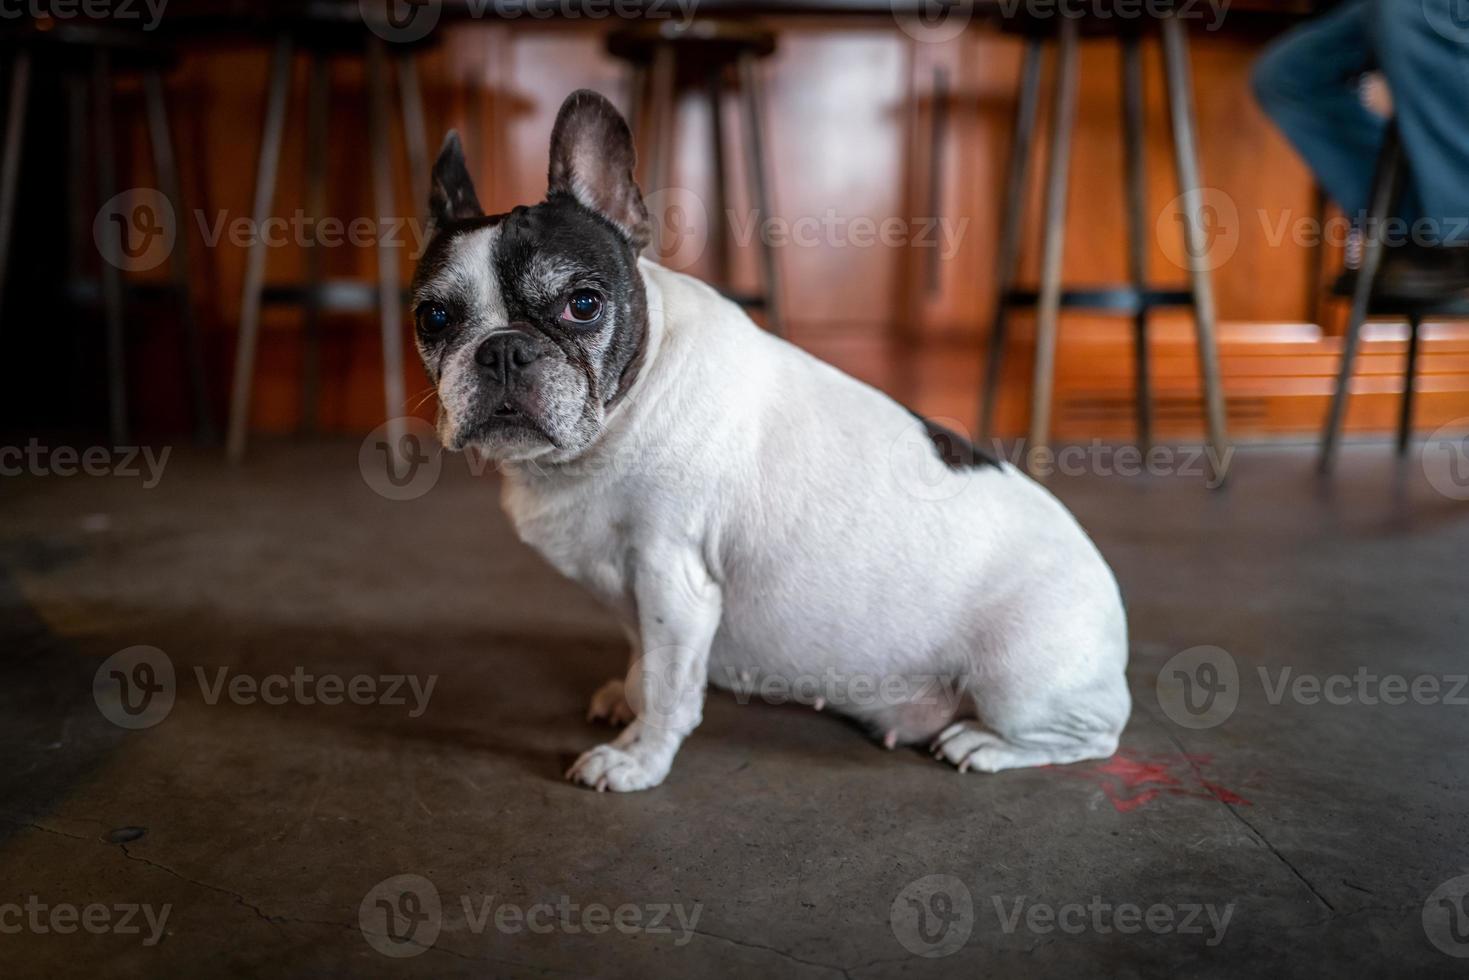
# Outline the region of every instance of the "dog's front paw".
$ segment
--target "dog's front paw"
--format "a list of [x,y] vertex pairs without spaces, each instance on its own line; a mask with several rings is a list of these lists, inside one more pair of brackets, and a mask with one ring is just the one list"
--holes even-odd
[[626,792],[646,789],[656,786],[662,782],[667,772],[667,766],[655,767],[632,753],[611,744],[603,744],[583,754],[566,773],[566,778],[603,792],[608,789],[618,792]]
[[587,717],[587,721],[603,721],[616,726],[622,726],[631,723],[636,716],[625,698],[624,680],[614,679],[607,682],[595,692],[590,701]]

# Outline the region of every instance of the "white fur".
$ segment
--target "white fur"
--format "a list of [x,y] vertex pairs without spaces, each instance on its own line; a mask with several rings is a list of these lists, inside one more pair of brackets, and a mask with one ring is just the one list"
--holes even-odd
[[[707,682],[763,690],[813,691],[803,700],[852,715],[888,742],[926,740],[957,766],[987,771],[1110,756],[1130,710],[1125,617],[1114,578],[1083,530],[1049,493],[1009,465],[950,470],[942,465],[917,420],[888,397],[756,327],[738,308],[695,279],[643,262],[650,312],[649,348],[641,373],[592,451],[566,468],[508,465],[502,501],[520,536],[565,574],[592,591],[620,617],[634,644],[626,697],[638,717],[617,739],[584,755],[567,775],[597,789],[636,790],[661,783],[683,738],[698,724]],[[924,696],[834,696],[827,685],[833,676],[889,684]],[[603,691],[592,709],[603,716],[623,712],[613,692]]]

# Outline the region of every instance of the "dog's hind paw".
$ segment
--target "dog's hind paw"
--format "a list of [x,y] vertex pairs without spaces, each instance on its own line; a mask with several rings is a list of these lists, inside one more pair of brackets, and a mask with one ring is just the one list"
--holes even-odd
[[616,726],[622,726],[631,723],[636,717],[625,696],[624,681],[619,678],[608,681],[594,693],[590,701],[587,716],[589,722],[603,721]]

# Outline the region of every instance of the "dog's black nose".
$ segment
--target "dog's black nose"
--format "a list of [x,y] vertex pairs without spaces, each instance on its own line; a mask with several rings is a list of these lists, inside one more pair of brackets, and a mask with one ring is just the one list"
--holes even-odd
[[502,330],[493,334],[480,344],[475,353],[475,361],[491,379],[499,383],[505,383],[513,374],[536,360],[540,353],[539,346],[533,337],[523,332],[514,330]]

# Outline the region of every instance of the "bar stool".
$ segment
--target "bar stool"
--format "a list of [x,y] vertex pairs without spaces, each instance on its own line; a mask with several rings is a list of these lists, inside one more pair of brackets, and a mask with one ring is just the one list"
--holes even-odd
[[[273,15],[269,26],[275,33],[256,175],[252,217],[257,233],[271,217],[295,51],[302,50],[309,58],[304,212],[309,219],[320,220],[326,204],[326,145],[330,114],[330,61],[333,57],[362,58],[366,68],[368,133],[367,160],[378,227],[377,279],[323,279],[316,243],[308,244],[306,282],[265,284],[267,244],[258,232],[250,244],[243,286],[237,354],[234,368],[227,448],[228,459],[239,463],[245,452],[261,312],[263,305],[291,305],[304,310],[303,429],[315,429],[320,345],[319,315],[325,310],[378,313],[383,351],[385,404],[389,445],[399,447],[406,431],[403,362],[404,288],[400,278],[398,250],[382,235],[383,222],[394,214],[390,152],[389,57],[382,37],[368,29],[356,3],[314,3]],[[394,44],[400,104],[414,203],[400,214],[417,215],[429,192],[429,161],[421,91],[414,59],[417,50],[432,39]]]
[[[997,274],[999,293],[990,335],[979,430],[981,441],[989,438],[1005,346],[1008,312],[1016,306],[1037,307],[1036,350],[1027,459],[1031,467],[1048,443],[1059,310],[1079,308],[1133,315],[1139,442],[1145,453],[1152,440],[1147,328],[1149,311],[1158,307],[1185,306],[1193,308],[1209,438],[1216,462],[1228,460],[1225,407],[1220,381],[1214,297],[1206,259],[1207,244],[1200,216],[1202,200],[1187,29],[1175,13],[1157,16],[1161,32],[1177,181],[1180,191],[1190,278],[1189,290],[1160,290],[1147,285],[1143,83],[1139,28],[1124,26],[1121,34],[1129,277],[1129,286],[1065,289],[1061,281],[1071,142],[1076,110],[1081,19],[1059,15],[1042,22],[1026,21],[1020,91],[1007,170]],[[1016,287],[1025,194],[1040,97],[1042,46],[1052,33],[1056,34],[1057,62],[1051,121],[1050,153],[1045,176],[1043,255],[1039,290],[1026,292]]]
[[[645,174],[645,186],[653,193],[667,188],[671,169],[676,90],[682,77],[696,76],[704,87],[710,114],[714,169],[709,241],[713,249],[714,280],[725,285],[720,291],[743,307],[763,310],[768,329],[779,336],[783,331],[778,267],[771,243],[756,233],[763,288],[752,295],[729,291],[729,218],[726,202],[727,172],[722,108],[731,70],[737,76],[745,139],[745,158],[750,198],[757,215],[757,225],[771,214],[758,61],[774,53],[777,40],[772,32],[741,22],[699,19],[687,23],[644,21],[608,34],[608,53],[631,64],[628,120],[636,139],[644,135],[653,152]],[[638,133],[645,104],[650,118],[646,134]],[[657,254],[661,229],[655,215],[655,237],[650,249]]]
[[1398,203],[1405,186],[1406,171],[1399,132],[1395,122],[1388,123],[1377,163],[1366,226],[1363,230],[1363,255],[1350,297],[1352,302],[1335,389],[1322,435],[1318,470],[1329,475],[1335,464],[1363,325],[1369,315],[1405,317],[1409,326],[1403,394],[1400,405],[1396,449],[1399,456],[1405,456],[1411,441],[1415,382],[1418,366],[1421,324],[1427,316],[1469,317],[1469,295],[1462,293],[1430,299],[1397,296],[1384,291],[1375,283],[1384,255],[1383,224]]
[[[125,303],[129,296],[162,292],[175,300],[183,336],[195,434],[199,442],[213,442],[214,430],[208,403],[202,338],[192,304],[189,267],[183,205],[162,76],[177,63],[173,50],[148,35],[80,21],[39,18],[4,34],[0,41],[11,56],[3,153],[0,157],[0,303],[3,297],[15,216],[16,191],[24,153],[24,139],[34,60],[60,72],[68,121],[67,192],[70,243],[65,291],[68,300],[79,306],[101,306],[105,321],[109,430],[115,446],[131,442],[127,408]],[[89,161],[99,207],[110,206],[117,194],[117,163],[114,120],[114,82],[124,73],[141,75],[154,174],[159,190],[174,214],[176,239],[168,254],[171,278],[163,283],[125,282],[121,274],[130,263],[119,235],[95,235],[100,261],[96,277],[84,270],[93,229],[86,203]],[[140,204],[151,227],[162,219],[147,206]],[[90,128],[92,152],[85,152]]]

